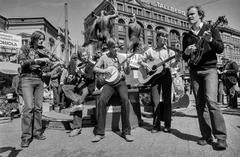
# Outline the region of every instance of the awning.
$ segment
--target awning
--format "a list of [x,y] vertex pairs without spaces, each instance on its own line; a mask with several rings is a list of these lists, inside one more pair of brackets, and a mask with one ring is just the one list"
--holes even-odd
[[18,69],[20,66],[20,64],[13,63],[9,62],[0,62],[0,71],[1,73],[10,75],[14,75],[18,74]]

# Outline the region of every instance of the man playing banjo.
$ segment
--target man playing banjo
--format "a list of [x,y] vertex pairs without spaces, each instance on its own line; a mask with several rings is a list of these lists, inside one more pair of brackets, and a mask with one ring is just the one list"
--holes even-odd
[[[95,136],[92,142],[98,142],[105,137],[105,125],[107,110],[107,105],[112,95],[116,93],[120,96],[122,104],[121,108],[122,128],[122,136],[127,142],[131,142],[135,140],[133,138],[130,134],[131,129],[129,119],[129,108],[128,89],[125,81],[124,72],[129,74],[130,70],[129,63],[126,64],[122,67],[118,67],[121,65],[120,62],[121,57],[117,54],[118,49],[118,45],[116,44],[114,40],[110,40],[107,44],[109,51],[108,53],[100,57],[93,70],[97,73],[105,74],[106,75],[111,75],[113,70],[114,69],[109,67],[117,67],[119,71],[117,71],[117,75],[119,75],[116,80],[115,80],[111,83],[107,83],[103,86],[97,110],[98,113],[97,118],[97,124],[95,128]],[[114,76],[116,73],[115,71]]]

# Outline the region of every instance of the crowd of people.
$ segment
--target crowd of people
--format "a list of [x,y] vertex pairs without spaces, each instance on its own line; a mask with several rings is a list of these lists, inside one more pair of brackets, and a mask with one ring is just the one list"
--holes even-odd
[[[128,57],[124,62],[119,53],[119,46],[111,32],[109,25],[111,19],[117,17],[117,11],[115,10],[114,15],[107,15],[102,11],[101,16],[96,18],[92,32],[95,38],[91,42],[100,42],[102,45],[102,53],[97,53],[95,57],[90,57],[87,49],[83,48],[76,54],[72,55],[69,65],[59,64],[50,65],[49,71],[45,72],[44,67],[48,66],[52,59],[51,57],[39,57],[45,55],[43,44],[45,36],[42,32],[37,31],[32,34],[29,46],[24,46],[19,57],[21,68],[20,77],[21,87],[24,104],[22,111],[22,138],[21,147],[28,147],[30,143],[33,139],[40,140],[46,139],[42,131],[42,113],[43,91],[44,78],[50,78],[50,85],[54,95],[54,106],[57,107],[61,101],[62,94],[71,101],[70,113],[73,117],[73,129],[69,135],[71,137],[81,134],[82,126],[82,112],[84,108],[85,98],[93,93],[100,81],[102,91],[97,106],[97,121],[94,131],[94,137],[92,142],[100,142],[105,136],[105,125],[108,102],[113,94],[118,94],[121,101],[122,137],[128,142],[134,141],[134,137],[131,134],[131,127],[129,119],[129,107],[128,88],[126,84],[125,77],[131,70]],[[229,106],[233,107],[237,107],[237,93],[234,87],[237,83],[237,75],[238,67],[235,62],[227,61],[221,70],[217,70],[217,55],[223,52],[224,47],[218,31],[203,21],[205,14],[201,7],[197,6],[190,6],[187,10],[187,17],[192,29],[183,38],[183,54],[180,53],[168,47],[168,31],[158,30],[156,33],[156,47],[149,47],[146,51],[142,52],[138,62],[141,67],[145,68],[148,73],[153,76],[151,82],[148,83],[151,88],[151,92],[153,105],[153,128],[150,132],[155,133],[161,131],[161,121],[164,121],[163,131],[167,133],[171,132],[172,101],[173,93],[177,96],[184,94],[184,88],[183,81],[180,75],[175,70],[181,58],[188,63],[190,70],[190,78],[194,96],[196,101],[196,107],[200,130],[202,137],[196,142],[200,145],[212,144],[214,136],[217,140],[217,148],[223,150],[227,148],[227,134],[226,127],[223,116],[219,107],[218,102],[222,102],[222,97],[218,98],[218,86],[225,86],[229,99]],[[136,18],[134,14],[131,22],[128,26],[132,28],[129,37],[128,51],[135,54],[141,44],[141,29],[136,22]],[[203,53],[199,62],[196,63],[192,56],[200,49]],[[196,37],[204,39],[202,48],[197,44]],[[162,66],[150,66],[150,62],[160,63],[166,61]],[[113,81],[109,81],[114,71],[118,75]],[[102,19],[104,24],[100,25]],[[101,84],[103,78],[105,82]]]

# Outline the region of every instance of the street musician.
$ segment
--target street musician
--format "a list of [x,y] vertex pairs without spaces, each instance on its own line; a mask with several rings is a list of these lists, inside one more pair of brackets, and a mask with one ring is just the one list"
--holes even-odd
[[[95,136],[92,142],[98,142],[104,138],[105,136],[105,126],[107,110],[106,111],[107,105],[112,95],[115,93],[119,94],[122,104],[121,108],[122,128],[122,135],[124,139],[128,142],[132,142],[134,140],[132,136],[130,134],[131,129],[129,119],[129,108],[128,89],[124,78],[124,74],[123,71],[119,73],[119,77],[117,77],[117,81],[112,81],[115,83],[108,84],[108,83],[104,85],[100,96],[100,99],[97,110],[98,114],[97,115],[97,124],[95,127]],[[100,57],[94,68],[95,73],[100,73],[109,75],[111,74],[113,69],[109,68],[110,67],[115,67],[120,68],[119,56],[117,53],[118,49],[118,45],[112,40],[110,40],[107,45],[108,46],[109,52]],[[130,71],[129,62],[124,69],[125,71],[129,73]]]
[[[217,68],[217,54],[221,54],[224,50],[224,46],[219,33],[218,29],[214,29],[211,25],[203,22],[205,14],[200,6],[190,6],[187,10],[187,16],[191,29],[183,38],[183,59],[189,63],[190,71],[190,77],[194,95],[196,103],[196,107],[200,130],[202,137],[196,142],[200,145],[205,145],[213,143],[213,139],[212,134],[217,140],[216,149],[223,150],[227,148],[226,137],[227,139],[227,133],[224,118],[218,105],[217,100],[218,77]],[[201,48],[203,53],[198,63],[193,65],[194,62],[189,62],[191,55],[195,53],[198,49],[197,44],[193,42],[192,34],[200,37],[204,40]]]
[[39,47],[43,47],[43,43],[45,39],[45,34],[40,31],[35,31],[31,36],[31,40],[29,46],[23,46],[19,55],[19,62],[21,66],[21,71],[20,76],[24,103],[22,111],[21,127],[22,131],[21,142],[21,147],[28,147],[32,139],[41,140],[45,140],[46,138],[42,133],[42,113],[43,91],[43,79],[42,81],[43,67],[50,62],[49,58],[45,57],[41,59],[37,51]]
[[[172,106],[171,101],[172,83],[171,68],[173,68],[177,66],[178,60],[178,55],[175,55],[175,52],[167,47],[168,32],[167,32],[163,30],[158,30],[157,33],[156,37],[157,47],[155,48],[149,48],[147,51],[143,53],[142,57],[139,58],[139,63],[144,69],[149,70],[153,69],[150,65],[150,63],[158,64],[170,58],[174,59],[176,60],[163,64],[164,65],[157,67],[156,65],[156,70],[157,72],[159,68],[163,70],[159,70],[159,73],[155,72],[155,76],[150,76],[150,77],[154,78],[149,81],[149,84],[151,84],[153,105],[154,105],[153,110],[153,126],[152,133],[156,133],[160,131],[161,129],[161,125],[160,123],[162,114],[163,114],[164,120],[164,124],[165,126],[163,130],[165,132],[170,132],[171,124],[171,110]],[[160,98],[162,92],[163,103],[160,103]],[[164,108],[163,109],[162,113],[160,109],[160,108]],[[160,105],[163,105],[163,107],[160,107]]]
[[95,81],[95,77],[93,72],[93,68],[94,64],[89,60],[89,55],[86,49],[84,48],[80,51],[79,51],[77,55],[73,55],[68,68],[69,70],[67,75],[67,79],[65,83],[62,87],[63,93],[64,91],[65,96],[71,100],[73,105],[70,110],[70,115],[73,115],[73,130],[70,132],[69,137],[73,137],[78,135],[81,134],[82,126],[82,119],[83,105],[85,101],[85,98],[94,91],[95,87],[94,83]]

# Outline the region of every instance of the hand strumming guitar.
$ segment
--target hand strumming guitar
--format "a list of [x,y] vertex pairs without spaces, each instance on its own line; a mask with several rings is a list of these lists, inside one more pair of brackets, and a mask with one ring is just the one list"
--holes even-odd
[[204,32],[202,38],[204,38],[204,40],[208,42],[212,42],[213,38],[212,39],[212,34],[210,30],[208,30]]
[[191,44],[193,45],[189,45],[185,50],[184,53],[185,55],[189,55],[193,53],[197,50],[197,48],[195,44]]

